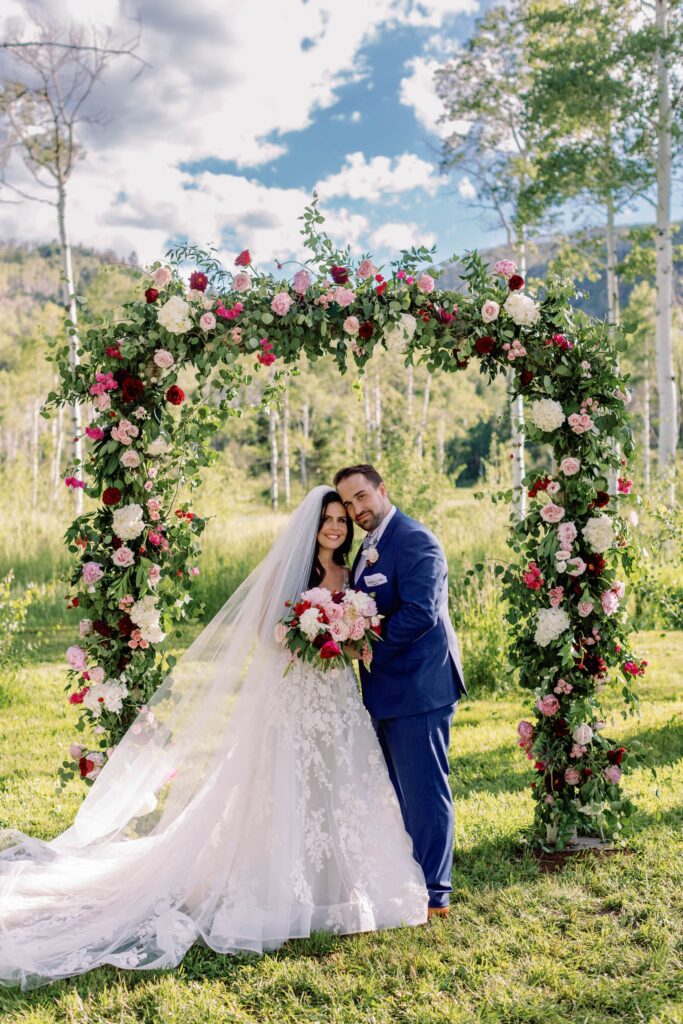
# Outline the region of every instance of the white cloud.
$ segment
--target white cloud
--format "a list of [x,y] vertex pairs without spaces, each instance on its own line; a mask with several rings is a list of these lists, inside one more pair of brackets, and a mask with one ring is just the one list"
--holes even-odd
[[410,74],[401,79],[399,97],[401,103],[412,108],[419,123],[431,134],[444,138],[453,133],[466,134],[469,130],[469,123],[461,120],[439,123],[440,117],[445,114],[446,108],[437,94],[434,79],[434,74],[440,62],[432,58],[416,57],[405,62]]
[[446,181],[435,173],[434,166],[412,153],[406,153],[394,158],[377,156],[368,160],[362,152],[355,152],[347,155],[340,171],[318,182],[316,188],[323,199],[338,196],[347,196],[353,199],[363,199],[373,202],[389,195],[420,189],[433,196]]
[[380,259],[387,255],[392,259],[397,257],[400,250],[422,245],[430,248],[437,240],[434,233],[420,228],[416,223],[396,222],[389,222],[382,225],[373,232],[370,238],[372,249]]
[[476,198],[477,190],[467,175],[465,175],[460,181],[458,185],[458,192],[461,197],[466,200],[471,200]]

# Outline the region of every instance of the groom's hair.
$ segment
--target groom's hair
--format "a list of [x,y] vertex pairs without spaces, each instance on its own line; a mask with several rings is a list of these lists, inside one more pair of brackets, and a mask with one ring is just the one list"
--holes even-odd
[[341,481],[353,475],[359,474],[363,476],[376,488],[384,481],[379,472],[371,464],[359,464],[340,469],[335,475],[334,480],[334,486],[337,487]]

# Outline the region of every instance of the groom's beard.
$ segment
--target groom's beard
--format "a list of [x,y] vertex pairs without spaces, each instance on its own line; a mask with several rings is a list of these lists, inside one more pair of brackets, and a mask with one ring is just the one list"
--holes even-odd
[[371,533],[377,529],[385,517],[388,512],[382,512],[376,513],[370,512],[364,518],[362,523],[358,523],[366,533]]

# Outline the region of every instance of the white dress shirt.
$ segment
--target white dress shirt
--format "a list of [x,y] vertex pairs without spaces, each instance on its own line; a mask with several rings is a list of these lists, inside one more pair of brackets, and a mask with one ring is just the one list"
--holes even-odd
[[393,516],[397,511],[396,506],[392,505],[389,511],[376,529],[368,534],[364,540],[359,560],[354,577],[354,582],[358,582],[367,565],[366,551],[371,547],[377,545],[384,532]]

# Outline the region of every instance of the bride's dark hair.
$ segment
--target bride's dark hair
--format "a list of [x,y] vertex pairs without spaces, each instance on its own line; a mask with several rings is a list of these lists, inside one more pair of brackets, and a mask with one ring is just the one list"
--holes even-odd
[[[352,546],[354,533],[352,520],[346,513],[347,533],[343,543],[333,552],[333,560],[336,564],[344,567],[347,566],[347,558]],[[316,538],[316,543],[311,571],[308,583],[308,588],[319,586],[325,575],[325,571],[319,559],[320,545]],[[316,532],[316,537],[322,527],[328,506],[333,503],[337,503],[344,507],[342,499],[336,491],[332,490],[323,496],[318,526]]]

